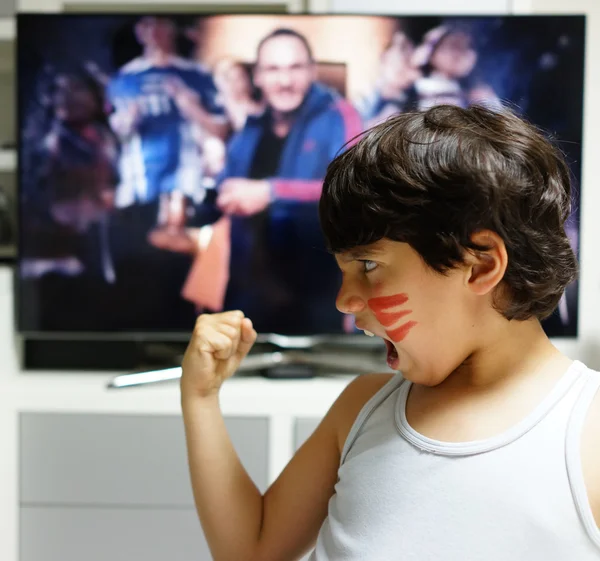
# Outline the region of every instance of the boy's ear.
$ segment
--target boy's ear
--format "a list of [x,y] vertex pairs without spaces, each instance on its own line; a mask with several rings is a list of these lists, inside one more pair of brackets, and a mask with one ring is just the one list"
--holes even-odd
[[471,236],[471,240],[474,244],[487,248],[481,251],[473,250],[468,250],[465,257],[466,271],[465,282],[467,287],[477,295],[484,295],[494,290],[501,282],[504,276],[508,263],[507,251],[504,242],[500,236],[494,232],[489,230],[482,230],[475,233]]

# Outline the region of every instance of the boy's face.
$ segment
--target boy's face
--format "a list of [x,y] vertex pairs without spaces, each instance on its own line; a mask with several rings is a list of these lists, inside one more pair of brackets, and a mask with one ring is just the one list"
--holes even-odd
[[401,370],[406,378],[418,384],[438,385],[469,356],[477,329],[476,317],[481,311],[481,299],[475,298],[469,284],[470,273],[468,267],[453,268],[445,275],[434,272],[408,244],[384,239],[367,247],[336,255],[344,279],[335,304],[341,312],[355,315],[357,327],[371,332],[385,340],[388,350],[388,365],[395,370]]

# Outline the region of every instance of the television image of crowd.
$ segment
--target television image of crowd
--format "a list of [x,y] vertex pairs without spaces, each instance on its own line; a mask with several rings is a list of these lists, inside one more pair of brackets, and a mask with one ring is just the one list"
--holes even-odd
[[[188,333],[198,313],[242,308],[262,334],[353,333],[353,320],[334,309],[340,274],[321,237],[317,209],[322,183],[329,162],[367,129],[400,112],[446,103],[466,107],[477,102],[498,110],[507,105],[554,136],[572,167],[575,190],[569,236],[578,252],[583,70],[584,19],[579,17],[482,17],[464,18],[279,15],[142,15],[23,15],[19,21],[20,177],[19,320],[24,331]],[[576,336],[578,291],[576,282],[567,291],[556,313],[544,323],[551,336]]]

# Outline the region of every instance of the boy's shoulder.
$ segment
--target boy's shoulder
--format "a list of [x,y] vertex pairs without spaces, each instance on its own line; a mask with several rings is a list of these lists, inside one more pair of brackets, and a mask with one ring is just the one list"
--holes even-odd
[[392,373],[374,373],[361,375],[355,378],[344,390],[340,396],[336,404],[336,421],[338,436],[338,442],[340,453],[343,448],[348,435],[352,427],[360,412],[370,399],[392,379],[396,375]]

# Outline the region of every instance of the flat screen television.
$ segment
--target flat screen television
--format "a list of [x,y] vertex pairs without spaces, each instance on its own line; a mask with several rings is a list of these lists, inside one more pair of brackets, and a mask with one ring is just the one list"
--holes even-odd
[[[352,320],[334,308],[340,276],[333,258],[325,251],[317,216],[318,193],[329,161],[358,133],[395,113],[438,103],[508,105],[556,137],[571,166],[575,188],[569,235],[578,252],[585,17],[577,16],[404,17],[341,15],[137,15],[87,14],[21,14],[18,18],[18,50],[20,237],[17,273],[19,330],[30,338],[54,335],[187,338],[198,313],[240,308],[250,316],[260,334],[337,335],[356,332]],[[578,287],[575,282],[545,327],[551,336],[577,336]]]

